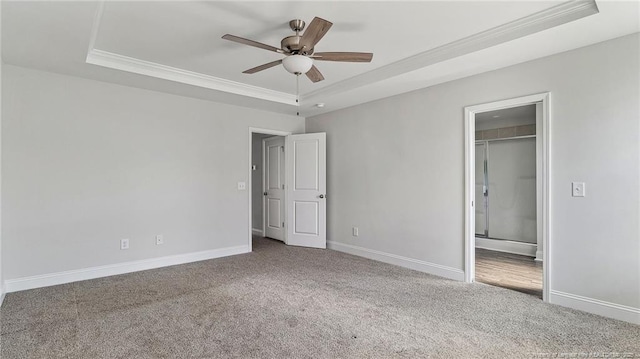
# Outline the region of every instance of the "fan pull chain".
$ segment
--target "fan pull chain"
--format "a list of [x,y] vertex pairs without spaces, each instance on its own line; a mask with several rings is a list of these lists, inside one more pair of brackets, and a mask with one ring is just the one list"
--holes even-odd
[[[298,107],[299,108],[299,80],[300,74],[296,74],[296,104]],[[299,116],[299,110],[297,112],[297,116]]]

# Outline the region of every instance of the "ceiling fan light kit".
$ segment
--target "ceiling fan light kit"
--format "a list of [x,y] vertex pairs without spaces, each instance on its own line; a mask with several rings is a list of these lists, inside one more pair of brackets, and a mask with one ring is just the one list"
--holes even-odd
[[[278,60],[243,71],[243,73],[252,74],[282,64],[287,71],[293,74],[298,75],[305,74],[314,83],[324,80],[323,76],[314,64],[313,60],[322,61],[351,62],[371,62],[373,53],[343,52],[332,52],[314,53],[315,46],[329,30],[333,24],[328,21],[315,16],[305,31],[305,22],[299,19],[291,20],[288,25],[295,33],[295,35],[286,37],[281,41],[281,49],[276,47],[229,34],[222,36],[223,39],[286,55],[283,59]],[[300,31],[304,31],[301,36]]]
[[297,75],[306,74],[310,70],[313,65],[313,60],[307,56],[299,55],[291,55],[282,59],[282,63],[285,69],[290,73]]

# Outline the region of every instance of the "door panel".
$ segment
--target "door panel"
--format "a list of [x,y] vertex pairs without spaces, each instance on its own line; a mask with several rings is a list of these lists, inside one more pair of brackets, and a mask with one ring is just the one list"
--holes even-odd
[[282,219],[280,215],[281,204],[282,205],[280,200],[276,198],[267,198],[267,226],[273,229],[279,230],[281,226]]
[[318,142],[315,140],[307,140],[294,141],[294,147],[295,161],[294,168],[295,170],[294,185],[295,190],[318,190],[318,148]]
[[289,224],[287,228],[287,244],[318,248],[326,248],[326,133],[312,133],[314,134],[291,135],[286,138],[287,158],[287,178],[289,185],[287,189],[287,219]]
[[317,202],[295,201],[294,206],[295,221],[294,224],[294,234],[304,234],[317,235],[319,234],[318,229],[319,219],[318,204]]
[[272,143],[267,146],[267,154],[268,158],[267,161],[268,165],[267,169],[268,173],[267,180],[267,189],[281,189],[280,166],[281,146]]
[[264,161],[263,168],[265,169],[264,178],[264,192],[267,194],[264,196],[265,236],[271,238],[283,241],[285,240],[285,232],[283,223],[285,216],[285,201],[284,178],[285,156],[284,147],[285,141],[284,137],[272,137],[267,139],[263,140],[264,152]]

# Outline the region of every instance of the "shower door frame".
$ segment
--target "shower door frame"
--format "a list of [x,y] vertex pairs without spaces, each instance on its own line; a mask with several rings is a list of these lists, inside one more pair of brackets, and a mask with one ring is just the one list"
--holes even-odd
[[550,167],[550,129],[549,125],[550,119],[550,92],[545,92],[526,96],[466,107],[464,108],[465,146],[465,260],[464,278],[466,282],[475,282],[475,276],[475,141],[475,117],[477,113],[535,104],[539,104],[540,112],[536,119],[536,185],[538,233],[542,237],[543,257],[543,301],[549,302],[550,275],[553,265],[550,260],[552,248],[550,244]]

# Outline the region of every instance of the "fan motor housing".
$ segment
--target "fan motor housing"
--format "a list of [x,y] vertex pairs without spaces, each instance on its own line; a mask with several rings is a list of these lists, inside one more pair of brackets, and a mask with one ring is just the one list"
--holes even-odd
[[281,49],[285,52],[289,54],[298,54],[308,56],[313,54],[314,49],[307,49],[303,47],[300,43],[301,36],[293,36],[285,37],[281,42]]

